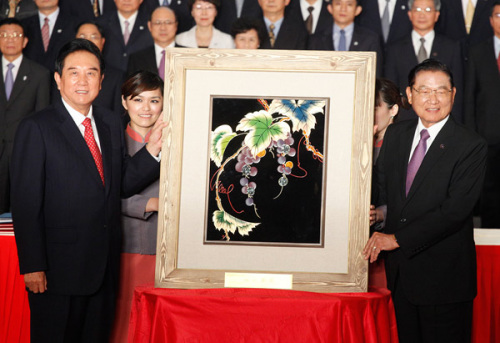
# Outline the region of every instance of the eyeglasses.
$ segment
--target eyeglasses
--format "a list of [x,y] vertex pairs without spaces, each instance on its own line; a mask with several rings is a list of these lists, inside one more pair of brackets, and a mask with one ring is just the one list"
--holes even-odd
[[204,6],[200,4],[199,4],[195,6],[194,5],[194,9],[198,11],[204,11],[202,10],[211,11],[215,10],[215,6],[213,5],[208,5]]
[[435,11],[435,9],[428,7],[424,8],[418,7],[414,7],[416,8],[412,8],[412,12],[413,11],[421,13],[430,13]]
[[96,40],[101,39],[101,36],[94,34],[93,34],[89,36],[84,35],[86,34],[81,34],[76,38],[80,38],[90,40]]
[[163,20],[163,21],[158,20],[153,22],[152,23],[153,26],[159,26],[166,25],[168,26],[173,25],[177,23],[176,21],[167,20]]
[[493,12],[492,17],[496,18],[500,18],[500,13],[494,13]]
[[21,38],[25,35],[23,33],[13,32],[14,33],[0,32],[0,38],[5,39],[11,38],[16,39]]
[[424,98],[428,98],[433,94],[435,94],[437,98],[444,97],[447,95],[452,92],[452,89],[441,88],[437,89],[423,88],[417,89],[413,87],[412,88],[412,89]]

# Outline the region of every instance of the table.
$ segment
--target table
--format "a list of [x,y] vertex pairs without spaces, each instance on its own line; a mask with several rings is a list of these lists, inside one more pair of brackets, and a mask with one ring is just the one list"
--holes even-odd
[[205,343],[264,342],[370,342],[390,343],[398,341],[393,305],[388,289],[373,289],[367,293],[315,293],[285,290],[253,289],[204,289],[200,290],[156,289],[152,287],[136,287],[129,331],[129,342],[201,342]]

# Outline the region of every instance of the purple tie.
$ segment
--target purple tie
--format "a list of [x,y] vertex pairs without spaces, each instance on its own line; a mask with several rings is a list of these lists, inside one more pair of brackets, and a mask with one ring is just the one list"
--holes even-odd
[[162,56],[159,64],[158,71],[159,75],[162,80],[164,80],[165,70],[165,50],[162,50],[161,55],[162,53]]
[[406,182],[406,196],[408,195],[409,191],[414,180],[416,174],[425,156],[427,148],[427,140],[430,136],[427,130],[423,129],[420,133],[420,140],[417,146],[414,151],[412,158],[408,164]]
[[13,88],[14,82],[12,70],[14,66],[14,64],[10,63],[7,65],[8,69],[6,73],[5,81],[5,85],[6,97],[8,101],[9,99]]

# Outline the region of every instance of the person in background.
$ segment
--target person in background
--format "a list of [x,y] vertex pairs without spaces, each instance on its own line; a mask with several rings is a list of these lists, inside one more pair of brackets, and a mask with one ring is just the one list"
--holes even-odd
[[175,38],[178,25],[174,11],[168,7],[162,7],[158,7],[151,13],[151,17],[148,23],[148,28],[154,41],[154,44],[147,48],[131,55],[127,66],[128,76],[140,70],[146,70],[158,74],[164,80],[165,64],[165,49],[171,47],[175,47]]
[[259,4],[262,10],[263,15],[260,19],[262,26],[266,28],[266,37],[261,43],[262,49],[278,49],[303,50],[307,48],[307,42],[309,34],[302,23],[302,17],[293,10],[289,13],[285,11],[291,0],[258,0]]
[[290,3],[287,8],[287,12],[294,12],[296,17],[302,19],[297,22],[298,26],[300,21],[310,36],[313,35],[317,32],[321,32],[329,28],[333,23],[331,14],[327,11],[328,0],[290,0]]
[[153,11],[160,6],[167,7],[173,10],[178,21],[178,25],[177,32],[179,33],[184,32],[192,28],[195,23],[189,11],[188,0],[144,0],[140,7],[140,11],[143,11],[146,15],[150,17]]
[[147,15],[138,9],[143,0],[115,0],[117,10],[107,15],[98,18],[97,23],[103,28],[107,41],[103,53],[107,65],[110,65],[126,73],[129,57],[131,54],[144,49],[154,43],[150,33],[147,29]]
[[333,19],[332,24],[309,38],[308,49],[313,50],[359,51],[373,51],[377,53],[377,75],[381,76],[383,63],[382,62],[383,56],[379,37],[373,32],[368,29],[362,27],[354,22],[355,18],[362,12],[362,7],[358,5],[358,0],[328,0],[327,9]]
[[108,15],[116,11],[114,0],[60,0],[60,5],[62,9],[69,13],[76,23],[83,21],[91,21],[96,19],[102,16]]
[[227,49],[234,48],[234,42],[231,36],[216,29],[213,25],[215,19],[217,15],[218,8],[220,7],[220,0],[189,0],[188,3],[192,16],[197,24],[188,31],[178,34],[176,38],[176,44],[183,47],[194,48],[225,48]]
[[490,10],[490,23],[494,33],[485,41],[471,48],[467,65],[465,89],[465,124],[485,138],[488,144],[488,154],[485,181],[480,200],[479,213],[481,217],[481,228],[500,228],[500,120],[500,1],[496,0]]
[[[94,105],[98,105],[109,109],[120,116],[123,114],[123,108],[121,102],[121,87],[124,77],[124,73],[112,66],[106,66],[106,70],[103,78],[101,91],[93,103]],[[77,28],[76,38],[83,38],[92,41],[99,49],[102,53],[106,40],[102,28],[94,22],[82,22]]]
[[255,19],[243,17],[236,20],[233,25],[231,30],[231,34],[233,38],[237,49],[257,49],[260,47],[260,43],[265,35],[264,30],[259,21]]
[[6,18],[0,21],[0,51],[2,55],[0,67],[0,144],[0,213],[10,212],[10,185],[9,168],[15,133],[21,120],[36,111],[41,110],[49,105],[51,77],[47,69],[23,56],[23,49],[28,42],[21,23],[17,18]]
[[262,17],[262,12],[257,0],[222,0],[220,8],[219,6],[218,14],[215,20],[214,25],[215,27],[223,32],[230,34],[232,26],[236,20],[243,17],[254,18],[256,19]]
[[[436,34],[434,30],[435,24],[440,15],[441,0],[410,0],[408,3],[409,9],[408,13],[413,29],[400,40],[392,44],[387,47],[384,72],[384,76],[397,84],[401,89],[405,89],[408,84],[407,76],[410,70],[416,65],[424,60],[430,58],[438,60],[448,66],[452,72],[457,93],[454,103],[452,114],[456,120],[461,123],[463,122],[463,64],[461,53],[460,44],[440,34]],[[400,113],[400,120],[415,118],[414,111],[404,111]]]
[[[139,193],[122,201],[122,219],[123,239],[120,274],[120,284],[117,301],[116,317],[111,342],[123,342],[127,341],[128,326],[134,290],[136,286],[154,282],[155,274],[156,241],[159,199],[159,181],[155,180]],[[156,73],[145,71],[140,71],[131,75],[122,86],[122,102],[130,118],[130,122],[125,131],[125,140],[129,154],[133,156],[147,144],[154,125],[162,113],[163,107],[163,82]]]
[[37,7],[33,0],[1,0],[0,7],[0,19],[9,18],[16,18],[20,20],[37,14]]

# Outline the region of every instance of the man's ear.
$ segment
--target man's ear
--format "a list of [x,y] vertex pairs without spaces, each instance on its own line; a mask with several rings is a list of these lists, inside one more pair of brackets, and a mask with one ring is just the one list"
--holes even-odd
[[407,98],[410,105],[411,103],[412,105],[412,97],[411,88],[408,86],[406,89]]

